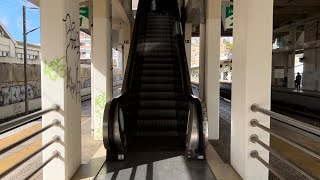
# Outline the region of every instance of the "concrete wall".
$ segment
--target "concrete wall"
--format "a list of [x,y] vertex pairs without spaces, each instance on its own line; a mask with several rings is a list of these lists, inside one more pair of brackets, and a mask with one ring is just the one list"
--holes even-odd
[[[20,114],[20,113],[24,112],[24,75],[24,69],[23,64],[5,63],[0,63],[0,119]],[[30,111],[32,111],[41,108],[41,77],[40,72],[41,70],[40,65],[34,64],[28,64],[28,73],[28,96]],[[83,65],[81,68],[81,96],[91,95],[91,70],[90,65]]]
[[289,54],[285,52],[283,53],[276,53],[272,55],[272,86],[283,86],[283,82],[285,76],[286,78],[288,75],[288,58]]

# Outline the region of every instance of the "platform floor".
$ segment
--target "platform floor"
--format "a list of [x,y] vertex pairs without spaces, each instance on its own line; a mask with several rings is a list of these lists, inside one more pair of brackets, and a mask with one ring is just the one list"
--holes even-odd
[[121,162],[105,162],[99,173],[96,178],[98,180],[104,180],[108,179],[112,180],[116,179],[123,180],[172,180],[216,180],[216,178],[211,170],[209,165],[205,160],[201,161],[192,161],[188,160],[179,152],[140,152],[138,153],[132,153],[127,156],[130,158],[125,161]]
[[208,145],[206,153],[207,153],[207,160],[187,161],[181,152],[164,152],[160,153],[148,152],[142,152],[130,154],[128,161],[106,163],[105,159],[106,152],[103,146],[98,150],[89,163],[82,165],[72,179],[73,180],[89,180],[93,179],[104,180],[217,180],[241,180],[241,178],[229,164],[224,163],[212,146]]
[[[308,172],[318,179],[320,179],[320,161],[301,151],[278,139],[271,136],[270,140],[270,144],[272,148],[284,155],[289,160],[297,165],[307,172]],[[225,163],[230,163],[230,144],[231,136],[230,138],[231,122],[231,103],[220,98],[220,131],[219,140],[211,141],[211,143]],[[277,121],[271,119],[271,129],[282,136],[297,142],[297,143],[302,144],[316,152],[320,152],[320,139],[314,135],[310,134],[298,129]],[[307,180],[307,178],[300,174],[296,171],[272,155],[270,155],[270,164],[276,168],[286,179],[295,180]],[[311,120],[299,116],[283,112],[279,113],[301,120],[305,121],[309,121]],[[270,173],[269,180],[279,180],[274,175]]]
[[297,89],[293,89],[282,87],[272,87],[272,90],[286,92],[296,94],[300,94],[305,96],[309,96],[320,97],[320,91],[312,91],[304,90],[298,91]]

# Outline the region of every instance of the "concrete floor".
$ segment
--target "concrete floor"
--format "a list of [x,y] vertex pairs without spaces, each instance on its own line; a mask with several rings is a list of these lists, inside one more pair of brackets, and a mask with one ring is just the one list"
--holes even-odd
[[[101,141],[94,141],[91,135],[91,99],[86,101],[82,102],[81,123],[82,133],[81,131],[82,139],[82,163],[85,164],[89,162],[97,150],[101,147],[102,143]],[[41,134],[27,142],[5,154],[0,156],[0,172],[9,167],[14,163],[22,159],[33,152],[33,151],[41,146]],[[7,134],[1,135],[0,140],[0,145],[7,145],[18,139],[20,139],[28,134],[41,128],[41,121],[37,121],[28,125],[11,132]],[[6,177],[5,180],[13,180],[22,179],[29,173],[36,168],[41,165],[42,161],[42,154],[40,153],[21,166],[13,172]],[[38,180],[42,179],[42,173],[40,170],[32,179]]]
[[[206,153],[207,155],[207,161],[202,161],[186,162],[181,154],[170,153],[165,156],[162,154],[160,158],[149,153],[142,153],[148,156],[149,154],[149,158],[146,162],[144,156],[143,158],[133,162],[133,164],[127,161],[123,162],[117,162],[105,163],[105,159],[106,151],[103,146],[102,146],[92,158],[90,162],[82,165],[78,171],[71,180],[89,180],[97,178],[97,179],[112,180],[140,180],[141,178],[144,180],[161,179],[188,180],[186,179],[199,180],[212,180],[216,179],[221,180],[241,180],[241,178],[229,164],[224,163],[211,145],[208,145]],[[138,158],[137,156],[132,158]]]
[[[287,158],[294,163],[320,180],[320,161],[313,158],[301,151],[271,136],[271,147],[281,153]],[[220,140],[216,141],[211,141],[211,143],[225,163],[230,163],[230,141],[231,111],[231,106],[230,102],[220,99]],[[320,142],[319,138],[315,137],[314,135],[308,134],[298,129],[284,124],[274,120],[271,120],[271,129],[275,131],[279,134],[289,139],[291,139],[301,144],[303,144],[316,152],[320,152]],[[270,155],[270,164],[276,168],[276,169],[288,179],[293,180],[302,180],[307,179],[284,163],[282,162],[272,155]],[[277,179],[274,175],[270,173],[270,177],[269,179],[273,180]],[[293,118],[297,118],[292,113]],[[289,116],[291,114],[285,114]]]

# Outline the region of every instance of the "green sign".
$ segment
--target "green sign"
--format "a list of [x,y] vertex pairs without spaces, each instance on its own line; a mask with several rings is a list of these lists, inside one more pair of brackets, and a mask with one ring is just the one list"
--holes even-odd
[[226,16],[225,25],[225,29],[232,29],[233,27],[233,5],[226,5]]
[[230,6],[226,6],[226,17],[229,17],[233,15],[233,5],[228,5]]
[[80,7],[80,11],[79,9],[80,15],[80,28],[83,29],[89,29],[89,8],[87,7]]
[[227,1],[222,1],[221,8],[221,14],[222,22],[224,30],[231,29],[233,29],[233,2]]

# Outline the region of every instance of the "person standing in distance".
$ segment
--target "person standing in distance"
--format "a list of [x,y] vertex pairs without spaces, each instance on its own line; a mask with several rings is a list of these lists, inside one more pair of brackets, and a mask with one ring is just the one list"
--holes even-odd
[[301,81],[302,77],[300,73],[298,71],[295,82],[296,84],[297,91],[300,91],[301,89]]

